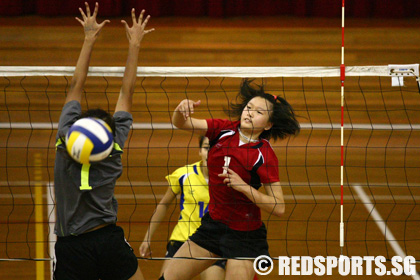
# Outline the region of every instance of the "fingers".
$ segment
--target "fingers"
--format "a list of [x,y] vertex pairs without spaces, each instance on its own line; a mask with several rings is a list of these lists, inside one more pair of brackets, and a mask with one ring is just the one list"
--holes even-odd
[[223,171],[223,173],[218,175],[220,176],[218,177],[226,177],[226,178],[230,176],[237,174],[230,169],[231,168],[226,167],[222,167]]
[[87,17],[91,17],[90,7],[89,6],[87,2],[85,2],[86,10]]
[[99,25],[100,27],[101,29],[105,24],[110,23],[110,20],[105,20]]
[[192,114],[194,113],[194,107],[199,105],[201,102],[200,100],[196,102],[195,102],[191,100],[185,99],[178,105],[177,110],[178,111],[182,114],[185,120]]
[[139,250],[140,256],[142,257],[146,256],[145,255],[144,251],[142,247],[140,247]]
[[[143,28],[146,26],[151,16],[149,14],[143,22],[143,20],[145,12],[145,10],[143,9],[140,14],[137,21],[135,14],[135,8],[132,8],[131,13],[132,20],[133,24],[141,24]],[[146,32],[148,33],[154,30],[155,29],[151,29]]]
[[227,185],[229,187],[231,187],[232,186],[230,178],[228,177],[229,178],[225,178],[223,181],[223,183]]
[[135,11],[134,7],[131,12],[132,20],[133,24],[137,23],[136,20]]
[[139,17],[138,23],[142,24],[141,23],[143,22],[143,15],[144,17],[145,10],[143,9],[140,14]]
[[187,107],[188,111],[187,109],[187,115],[188,113],[193,114],[194,112],[194,103],[189,102],[188,105],[188,109]]
[[78,18],[76,16],[75,18],[83,27],[84,23],[84,22]]
[[190,115],[194,114],[194,108],[190,103],[188,104],[187,105],[183,111],[184,117],[186,120],[189,116],[190,118]]
[[124,20],[121,20],[121,24],[122,22],[123,24],[127,30],[129,27],[128,23]]
[[128,24],[125,20],[121,20],[121,24],[122,22],[125,28],[127,38],[130,40],[131,36],[129,30],[130,28]]
[[147,257],[151,255],[150,246],[148,245],[144,246],[142,246],[139,248],[139,252],[141,257]]
[[93,12],[93,16],[95,19],[98,13],[98,7],[99,5],[97,1],[95,4],[94,14]]
[[[143,9],[140,14],[137,20],[135,13],[135,8],[132,8],[131,12],[131,16],[133,25],[132,27],[129,27],[129,25],[124,23],[125,27],[131,29],[135,27],[133,26],[141,27],[143,34],[147,34],[155,30],[154,28],[147,30],[145,30],[145,28],[150,18],[150,16],[149,14],[143,22],[143,20],[145,12],[145,10]],[[123,22],[122,20],[121,22]]]
[[87,18],[82,8],[79,7],[79,10],[81,14],[84,21],[87,19]]
[[142,24],[143,29],[147,24],[150,18],[150,15],[148,15]]
[[143,257],[149,257],[151,254],[152,253],[148,250],[144,251],[146,252],[142,252],[140,253],[141,257],[145,258]]
[[201,104],[201,100],[199,100],[195,102],[193,101],[188,102],[188,106],[189,112],[191,112],[192,115],[194,112],[194,108],[200,105]]
[[153,31],[155,31],[155,30],[153,27],[152,29],[146,30],[145,29],[144,34],[147,34]]

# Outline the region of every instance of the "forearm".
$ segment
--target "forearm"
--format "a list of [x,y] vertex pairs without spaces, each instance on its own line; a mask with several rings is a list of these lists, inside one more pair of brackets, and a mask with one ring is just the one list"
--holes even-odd
[[266,212],[271,213],[277,216],[281,216],[284,214],[285,210],[285,205],[283,197],[281,197],[271,196],[263,193],[248,185],[247,185],[242,188],[243,192],[242,193],[246,195],[248,199],[249,199],[254,203],[262,210]]
[[132,99],[134,91],[137,73],[137,69],[138,61],[140,46],[139,44],[130,43],[128,53],[121,89],[118,102],[117,103],[116,111],[124,111],[131,112],[132,103]]
[[81,96],[83,89],[87,77],[91,56],[92,52],[95,41],[95,39],[91,38],[85,38],[78,60],[75,69],[71,82],[70,89],[67,97],[66,102],[73,100],[81,101]]
[[163,204],[158,204],[154,213],[151,218],[149,226],[149,229],[145,235],[144,240],[145,241],[149,242],[152,238],[156,230],[165,216],[167,211],[167,205]]
[[122,92],[131,94],[134,92],[134,88],[137,74],[138,56],[139,57],[140,44],[129,43],[129,48],[127,60],[122,84]]

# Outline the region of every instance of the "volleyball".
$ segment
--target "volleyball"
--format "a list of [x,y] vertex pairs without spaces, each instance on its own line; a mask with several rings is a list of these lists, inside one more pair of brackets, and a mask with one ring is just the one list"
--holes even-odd
[[83,164],[87,164],[93,162],[97,162],[102,160],[109,156],[113,147],[113,136],[112,131],[108,124],[101,119],[93,118],[82,118],[75,122],[70,128],[66,135],[66,145],[69,155],[76,161]]

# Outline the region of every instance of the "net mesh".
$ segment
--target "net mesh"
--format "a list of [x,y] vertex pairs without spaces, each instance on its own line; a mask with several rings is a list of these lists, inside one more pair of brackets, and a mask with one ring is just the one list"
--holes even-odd
[[[339,69],[334,67],[210,68],[152,68],[140,68],[134,100],[133,113],[134,124],[127,141],[123,158],[124,170],[115,191],[119,205],[118,222],[125,230],[127,239],[135,249],[139,246],[148,228],[150,217],[168,187],[164,177],[179,167],[199,160],[197,139],[192,133],[176,130],[171,123],[171,114],[179,102],[186,98],[203,101],[194,114],[198,118],[227,118],[223,110],[236,96],[242,77],[255,77],[256,84],[264,84],[267,92],[285,97],[291,103],[299,117],[302,129],[298,137],[271,143],[278,157],[280,177],[286,202],[286,214],[280,218],[263,212],[263,220],[268,230],[268,242],[272,256],[339,255],[340,187],[340,90]],[[404,86],[392,87],[386,67],[348,67],[346,80],[344,124],[344,191],[345,255],[383,255],[389,258],[402,252],[420,259],[420,238],[417,233],[420,226],[420,171],[420,97],[416,78],[406,77]],[[0,260],[31,259],[48,260],[52,259],[54,211],[53,176],[56,128],[74,67],[67,67],[2,67],[0,75]],[[85,89],[82,104],[83,109],[99,107],[113,112],[121,84],[122,68],[92,68]],[[178,219],[179,200],[170,205],[168,213],[152,240],[153,258],[158,259],[164,257],[166,244]]]

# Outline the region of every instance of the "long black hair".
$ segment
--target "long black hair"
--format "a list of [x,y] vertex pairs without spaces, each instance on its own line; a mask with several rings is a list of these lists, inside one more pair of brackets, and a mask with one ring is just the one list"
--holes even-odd
[[261,133],[260,137],[268,140],[272,139],[275,141],[278,139],[283,139],[289,136],[299,134],[300,130],[300,126],[293,109],[291,105],[282,97],[273,95],[264,91],[264,85],[257,85],[257,87],[252,87],[251,84],[254,80],[244,79],[241,84],[239,93],[236,98],[236,102],[230,102],[230,110],[228,110],[228,114],[234,118],[240,119],[243,111],[251,100],[256,97],[260,97],[272,104],[272,111],[269,115],[269,120],[273,126],[269,130],[265,130]]

